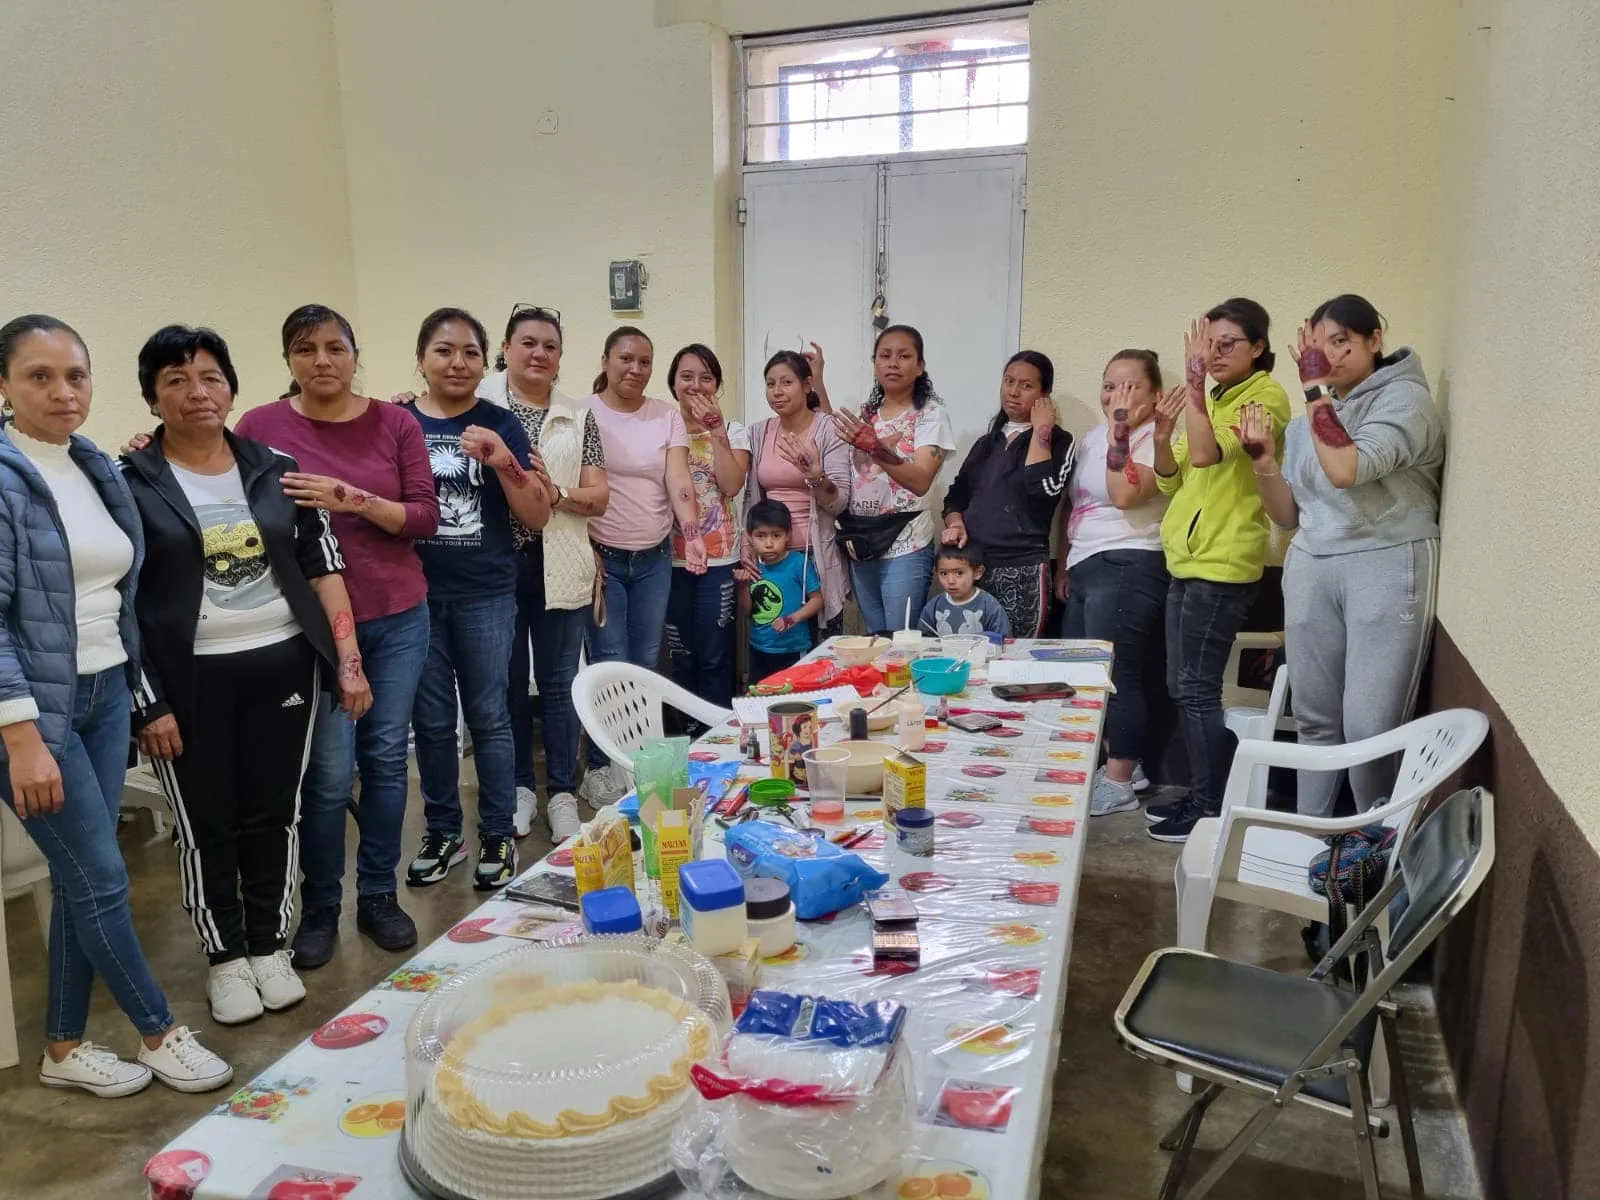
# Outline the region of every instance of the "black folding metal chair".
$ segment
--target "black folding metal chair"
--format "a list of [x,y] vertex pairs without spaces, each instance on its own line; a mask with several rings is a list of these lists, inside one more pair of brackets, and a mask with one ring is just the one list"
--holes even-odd
[[[1346,1118],[1351,1124],[1366,1200],[1381,1200],[1372,1137],[1388,1135],[1388,1123],[1372,1113],[1365,1079],[1378,1023],[1383,1022],[1385,1042],[1392,1048],[1398,1008],[1387,998],[1396,983],[1480,888],[1494,860],[1493,798],[1486,790],[1476,789],[1455,792],[1421,822],[1402,849],[1385,885],[1308,977],[1292,976],[1189,949],[1163,948],[1148,957],[1116,1010],[1115,1025],[1123,1044],[1136,1055],[1208,1084],[1160,1145],[1174,1154],[1158,1197],[1176,1199],[1204,1116],[1226,1087],[1260,1097],[1261,1105],[1187,1193],[1184,1200],[1205,1196],[1292,1100]],[[1406,1080],[1396,1055],[1391,1080],[1412,1195],[1424,1195]],[[1334,986],[1333,967],[1347,958],[1366,959],[1371,979],[1359,992]],[[1378,918],[1389,914],[1387,944],[1380,944]]]

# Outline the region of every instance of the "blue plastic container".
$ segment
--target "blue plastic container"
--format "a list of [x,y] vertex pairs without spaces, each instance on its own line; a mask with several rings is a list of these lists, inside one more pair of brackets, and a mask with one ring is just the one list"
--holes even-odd
[[581,898],[580,905],[583,924],[587,934],[620,934],[641,932],[643,928],[641,908],[633,891],[626,886],[618,886],[587,893]]
[[919,659],[912,663],[912,676],[917,690],[923,694],[936,695],[952,695],[960,692],[965,688],[970,672],[970,662],[947,657]]

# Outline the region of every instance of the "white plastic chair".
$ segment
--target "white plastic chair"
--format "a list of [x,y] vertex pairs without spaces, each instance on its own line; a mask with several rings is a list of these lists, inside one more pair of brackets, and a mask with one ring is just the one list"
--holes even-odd
[[[1237,706],[1225,709],[1224,718],[1226,727],[1242,742],[1246,740],[1262,740],[1271,741],[1284,724],[1284,713],[1288,698],[1288,674],[1286,666],[1280,666],[1275,673],[1273,686],[1265,708]],[[1253,807],[1260,808],[1265,806],[1270,771],[1263,765],[1252,770],[1248,803]],[[1287,731],[1294,732],[1294,726],[1291,719]]]
[[1258,650],[1276,651],[1284,646],[1284,638],[1281,632],[1247,632],[1236,635],[1223,676],[1223,703],[1225,708],[1240,707],[1260,707],[1268,703],[1268,694],[1265,690],[1241,686],[1238,681],[1243,654],[1247,651]]
[[[1308,869],[1312,859],[1326,849],[1325,838],[1379,822],[1397,829],[1396,854],[1415,819],[1419,803],[1463,765],[1487,737],[1489,720],[1476,710],[1454,709],[1416,719],[1387,733],[1344,746],[1322,747],[1249,739],[1239,744],[1225,791],[1222,816],[1198,821],[1175,868],[1178,915],[1178,945],[1204,950],[1213,901],[1218,897],[1237,900],[1309,920],[1325,919],[1328,902],[1309,888]],[[1387,803],[1349,817],[1320,818],[1266,810],[1254,801],[1251,774],[1273,767],[1301,770],[1342,770],[1398,753],[1403,755],[1394,791]]]
[[48,862],[22,824],[7,805],[0,803],[0,1069],[18,1066],[19,1056],[3,908],[3,901],[25,893],[31,893],[43,941],[48,945],[52,900]]
[[580,670],[572,686],[572,698],[583,728],[599,751],[631,773],[632,753],[648,740],[664,736],[663,705],[668,705],[713,728],[726,722],[735,714],[701,699],[659,674],[627,662],[608,662],[589,665]]
[[137,757],[137,765],[130,767],[125,776],[125,789],[119,805],[124,810],[143,808],[151,814],[153,835],[158,838],[166,835],[169,805],[164,792],[154,773],[150,760],[141,753]]

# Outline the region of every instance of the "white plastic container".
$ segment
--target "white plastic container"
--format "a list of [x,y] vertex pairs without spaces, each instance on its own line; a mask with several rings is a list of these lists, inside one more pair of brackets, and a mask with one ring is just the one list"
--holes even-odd
[[897,701],[897,742],[902,749],[916,751],[925,748],[926,730],[926,710],[921,702],[908,698]]
[[708,957],[733,952],[750,934],[747,928],[744,885],[736,870],[724,859],[709,859],[684,864],[679,871],[680,905],[679,921],[685,937],[696,951]]
[[796,940],[796,916],[788,887],[783,881],[764,877],[754,877],[745,882],[748,936],[759,940],[761,958],[769,958],[781,954],[794,945]]

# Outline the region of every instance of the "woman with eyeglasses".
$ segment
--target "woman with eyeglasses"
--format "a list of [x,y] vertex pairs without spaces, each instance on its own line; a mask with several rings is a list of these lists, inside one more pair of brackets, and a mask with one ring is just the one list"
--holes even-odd
[[507,694],[515,624],[517,568],[512,531],[513,516],[530,529],[542,529],[551,511],[543,485],[532,469],[530,445],[522,426],[509,412],[476,396],[488,358],[485,328],[465,309],[446,307],[431,312],[420,326],[415,353],[427,390],[407,407],[422,428],[440,506],[439,529],[416,544],[428,582],[429,648],[411,720],[427,827],[406,879],[412,887],[436,884],[467,856],[459,785],[458,704],[472,738],[476,770],[479,850],[473,885],[488,891],[508,884],[516,873],[514,749]]
[[1022,349],[1007,360],[1000,385],[1000,407],[984,436],[975,442],[946,494],[941,544],[963,547],[971,540],[983,549],[984,571],[980,586],[999,600],[1015,637],[1040,638],[1050,596],[1050,538],[1053,521],[1071,474],[1075,448],[1073,436],[1059,426],[1057,410],[1051,398],[1055,368],[1043,353]]
[[[591,623],[588,645],[590,662],[627,661],[653,671],[658,670],[671,580],[671,533],[674,521],[684,532],[684,569],[698,576],[706,571],[706,546],[699,532],[699,517],[690,470],[688,433],[678,407],[644,394],[653,373],[653,344],[637,327],[621,326],[605,340],[601,368],[588,401],[606,447],[609,500],[605,513],[592,521],[590,529],[604,572],[605,624]],[[617,800],[631,785],[627,774],[591,745],[579,796],[597,806]]]
[[925,362],[923,340],[916,328],[893,324],[877,334],[873,358],[875,384],[859,415],[843,408],[833,417],[840,437],[853,447],[853,476],[847,517],[840,522],[840,535],[850,559],[854,594],[869,632],[916,627],[931,583],[938,523],[934,518],[932,488],[946,457],[956,446],[946,406],[934,390]]
[[740,561],[741,498],[751,459],[749,434],[742,423],[724,417],[718,399],[724,378],[720,361],[709,347],[695,342],[679,350],[670,363],[667,384],[677,402],[689,438],[688,456],[698,518],[697,527],[686,532],[698,532],[705,544],[706,570],[698,575],[687,570],[685,529],[676,525],[673,534],[673,569],[665,629],[668,655],[674,680],[698,696],[724,708],[731,707],[734,665],[733,638],[735,602],[734,568]]
[[[372,706],[355,724],[336,702],[320,703],[304,784],[301,824],[302,917],[291,948],[297,969],[318,968],[331,958],[337,936],[345,859],[345,831],[356,769],[361,780],[357,866],[357,929],[387,952],[415,946],[417,927],[397,903],[397,876],[408,787],[408,732],[429,642],[428,584],[413,541],[434,535],[439,525],[439,503],[420,425],[403,407],[360,395],[353,389],[359,353],[350,323],[334,310],[313,303],[292,311],[282,327],[282,349],[294,382],[287,397],[244,413],[235,432],[292,455],[301,469],[283,476],[284,492],[300,506],[328,511],[344,560],[360,664],[372,688]],[[336,638],[349,630],[335,622]]]
[[[1255,598],[1264,568],[1270,529],[1248,456],[1236,431],[1246,405],[1259,404],[1281,424],[1288,418],[1288,396],[1270,375],[1275,359],[1269,340],[1269,316],[1259,302],[1235,297],[1215,307],[1194,323],[1185,338],[1185,383],[1173,390],[1183,396],[1183,430],[1173,442],[1156,438],[1154,464],[1158,490],[1170,499],[1161,530],[1170,582],[1165,615],[1169,689],[1176,703],[1191,770],[1191,789],[1184,801],[1146,809],[1150,837],[1164,842],[1185,842],[1198,819],[1219,814],[1230,761],[1230,744],[1221,709],[1224,674],[1232,645]],[[1272,458],[1282,457],[1282,433],[1274,438]],[[1215,384],[1208,394],[1205,384],[1208,373]]]
[[[1271,456],[1278,424],[1260,404],[1244,408],[1240,434],[1268,513],[1276,526],[1297,530],[1284,565],[1286,651],[1295,718],[1302,745],[1339,745],[1384,733],[1411,718],[1430,641],[1437,588],[1440,490],[1444,450],[1443,427],[1417,353],[1408,347],[1385,355],[1383,318],[1367,299],[1346,293],[1319,305],[1301,328],[1296,358],[1307,407],[1284,431],[1282,471]],[[1398,763],[1392,758],[1350,769],[1349,780],[1359,810],[1365,811],[1392,792]],[[1342,778],[1339,772],[1301,771],[1296,800],[1302,815],[1331,816]]]
[[[840,437],[816,389],[815,368],[820,368],[820,348],[816,359],[791,349],[772,354],[764,369],[767,402],[774,415],[755,423],[750,430],[752,454],[745,499],[747,509],[766,499],[783,503],[791,515],[790,548],[809,553],[821,579],[823,604],[817,623],[821,639],[842,632],[843,610],[849,591],[849,575],[836,539],[836,519],[848,508],[850,493],[851,449]],[[757,557],[748,537],[744,541],[743,566],[754,572]]]
[[509,702],[515,751],[517,837],[528,836],[538,810],[533,742],[534,704],[529,689],[530,670],[539,694],[547,779],[547,817],[553,842],[559,843],[579,832],[580,816],[576,795],[581,728],[571,695],[593,602],[597,567],[589,536],[589,521],[605,513],[609,498],[604,447],[593,410],[556,389],[564,347],[560,312],[534,305],[517,305],[508,320],[495,371],[478,388],[479,397],[509,408],[532,443],[534,468],[550,500],[551,514],[541,530],[513,521],[513,534],[517,549],[517,610],[510,664]]

